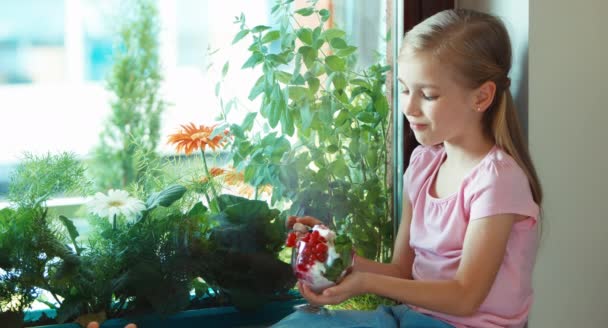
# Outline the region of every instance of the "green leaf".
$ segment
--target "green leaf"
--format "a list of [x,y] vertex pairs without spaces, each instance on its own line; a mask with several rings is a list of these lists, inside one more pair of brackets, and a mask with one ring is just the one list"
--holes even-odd
[[188,211],[187,216],[189,218],[199,218],[203,216],[209,210],[200,202],[198,202]]
[[79,235],[78,231],[73,222],[73,221],[66,217],[60,214],[59,218],[62,223],[68,232],[68,234],[75,248],[77,254],[80,255],[81,249],[78,245],[76,241],[76,240]]
[[79,234],[72,220],[60,214],[59,218],[62,223],[67,230],[69,235],[72,240],[75,240],[79,235]]
[[291,84],[296,85],[304,85],[305,83],[306,82],[301,74],[297,74],[296,76],[293,76],[291,81],[290,82]]
[[330,42],[331,47],[337,49],[344,49],[348,47],[348,46],[344,39],[340,38],[332,38]]
[[310,110],[310,106],[308,102],[306,102],[299,108],[300,110],[300,115],[302,122],[302,129],[304,130],[308,130],[311,124],[313,117],[313,116]]
[[241,125],[241,128],[245,131],[249,131],[252,129],[254,121],[257,115],[257,112],[252,112],[247,114]]
[[345,61],[341,58],[337,56],[333,55],[325,57],[325,61],[326,65],[333,71],[337,71],[340,72],[345,70]]
[[366,81],[362,79],[353,79],[349,82],[352,84],[364,87],[367,89],[371,89],[371,88],[370,84]]
[[310,7],[306,7],[308,8],[303,8],[295,11],[295,13],[299,14],[303,16],[309,16],[313,14],[314,12],[314,8]]
[[263,61],[264,57],[262,53],[256,51],[250,57],[244,64],[241,68],[243,69],[248,68],[252,68],[256,66],[258,64]]
[[340,177],[344,177],[349,176],[349,170],[347,165],[343,158],[340,157],[333,162],[329,164],[328,168],[335,176]]
[[301,28],[296,32],[299,39],[306,44],[311,45],[312,45],[313,41],[313,33],[311,29],[309,28]]
[[340,49],[336,51],[336,55],[340,56],[341,57],[346,57],[350,55],[356,51],[357,49],[357,47],[353,46],[349,46],[343,49]]
[[282,109],[280,108],[280,104],[283,98],[283,95],[278,84],[275,84],[272,89],[272,97],[269,115],[268,114],[269,123],[272,128],[276,127],[281,117],[281,113]]
[[374,104],[375,110],[382,118],[386,117],[388,113],[388,103],[385,96],[380,96],[375,102]]
[[365,123],[369,123],[372,124],[377,123],[378,119],[378,115],[377,113],[363,112],[358,114],[357,114],[356,118],[360,121]]
[[337,73],[334,77],[332,82],[336,90],[343,90],[346,86],[346,81],[345,77],[343,73]]
[[254,86],[250,92],[248,99],[253,101],[260,94],[264,91],[265,83],[264,84],[265,77],[263,74],[256,82]]
[[350,122],[350,115],[348,111],[346,110],[341,110],[335,120],[335,123],[338,127],[346,123],[346,122]]
[[222,69],[222,78],[224,78],[226,76],[229,69],[229,62],[227,61],[224,65]]
[[309,46],[303,46],[298,49],[298,51],[302,56],[306,67],[310,69],[314,63],[317,57],[317,51],[313,48]]
[[276,79],[281,82],[285,84],[289,84],[292,78],[292,74],[282,71],[276,71],[275,74]]
[[219,97],[219,95],[221,87],[221,83],[219,81],[217,82],[216,82],[215,86],[214,93],[216,97]]
[[326,9],[321,9],[319,12],[319,14],[321,17],[322,22],[326,22],[330,17],[330,12]]
[[292,114],[288,109],[289,108],[285,108],[282,112],[281,119],[281,124],[283,132],[289,136],[293,136],[294,132],[295,132]]
[[289,94],[289,98],[295,101],[297,101],[303,98],[308,96],[308,89],[304,87],[298,86],[289,86],[288,89]]
[[264,45],[264,43],[268,43],[279,39],[280,37],[280,31],[276,30],[272,30],[274,31],[270,31],[264,35],[261,41]]
[[320,86],[320,82],[318,78],[314,77],[310,77],[307,81],[309,89],[309,92],[311,96],[314,96],[317,92]]
[[339,147],[333,144],[327,147],[327,152],[331,154],[332,154],[338,151]]
[[168,207],[176,201],[180,199],[186,192],[186,188],[180,185],[172,185],[159,192],[154,193],[150,195],[146,202],[146,206],[148,210],[150,210],[158,206]]
[[271,29],[271,27],[269,26],[261,25],[257,25],[259,26],[255,26],[251,31],[253,33],[257,33],[262,32],[266,30]]
[[335,28],[332,28],[327,30],[322,33],[322,37],[327,40],[331,40],[335,38],[340,38],[344,37],[346,33],[343,30]]
[[270,210],[266,202],[259,200],[250,200],[242,197],[224,194],[219,196],[218,197],[218,203],[223,210],[225,217],[230,222],[240,224],[247,223],[259,219],[266,219],[270,220],[272,212]]
[[243,38],[248,34],[249,34],[250,30],[246,29],[244,30],[242,30],[237,33],[232,42],[232,44],[234,44],[241,40]]

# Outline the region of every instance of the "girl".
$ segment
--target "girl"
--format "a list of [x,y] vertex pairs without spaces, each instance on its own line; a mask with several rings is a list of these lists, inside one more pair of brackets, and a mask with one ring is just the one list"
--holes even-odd
[[[522,136],[509,90],[510,80],[511,52],[509,36],[502,22],[492,15],[466,10],[447,10],[430,17],[406,34],[399,57],[399,81],[402,87],[403,111],[420,146],[414,150],[404,177],[404,193],[402,219],[396,239],[392,264],[382,264],[359,257],[355,258],[353,271],[339,284],[317,295],[299,282],[299,287],[303,296],[312,304],[337,304],[356,295],[372,293],[396,300],[405,305],[380,308],[373,312],[333,311],[328,314],[311,314],[298,311],[279,322],[275,327],[524,327],[533,299],[531,281],[537,246],[539,212],[542,196],[540,184]],[[318,221],[312,217],[293,218],[288,221],[313,225]]]

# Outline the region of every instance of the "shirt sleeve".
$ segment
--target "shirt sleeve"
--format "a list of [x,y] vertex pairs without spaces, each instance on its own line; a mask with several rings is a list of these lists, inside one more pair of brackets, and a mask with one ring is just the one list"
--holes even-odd
[[415,193],[414,188],[412,188],[412,172],[417,170],[416,166],[417,166],[420,161],[421,155],[425,149],[424,146],[418,145],[412,152],[408,166],[405,171],[403,177],[403,191],[404,195],[408,195],[408,199],[412,202],[413,198],[411,193]]
[[536,219],[538,215],[539,209],[533,198],[530,186],[527,177],[524,172],[515,162],[511,163],[497,163],[488,170],[479,176],[476,182],[475,191],[472,196],[470,208],[470,220],[478,219],[501,214],[515,214],[530,217]]

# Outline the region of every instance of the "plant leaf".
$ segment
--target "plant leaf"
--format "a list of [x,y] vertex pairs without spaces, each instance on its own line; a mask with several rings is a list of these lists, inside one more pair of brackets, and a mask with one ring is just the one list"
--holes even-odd
[[331,70],[340,72],[345,70],[345,61],[341,58],[337,56],[333,55],[325,57],[325,62],[326,64]]
[[148,199],[146,203],[148,211],[158,206],[168,207],[183,196],[186,191],[186,187],[179,185],[172,185],[159,192],[153,193]]
[[314,8],[310,7],[306,7],[308,8],[302,8],[298,10],[297,10],[294,12],[303,16],[309,16],[313,14],[314,12]]
[[264,45],[264,43],[268,43],[279,39],[280,37],[280,31],[276,30],[272,30],[274,31],[270,31],[265,34],[261,41]]
[[250,30],[246,29],[244,30],[242,30],[237,33],[232,42],[232,44],[234,44],[241,40],[243,38],[248,34],[249,34]]

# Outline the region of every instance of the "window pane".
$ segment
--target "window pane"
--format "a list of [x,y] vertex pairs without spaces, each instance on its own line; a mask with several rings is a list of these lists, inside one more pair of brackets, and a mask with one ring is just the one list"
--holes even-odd
[[64,0],[25,0],[21,1],[1,0],[0,5],[0,53],[0,84],[11,84],[49,82],[65,81],[66,65],[66,52],[64,40]]

